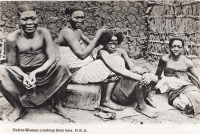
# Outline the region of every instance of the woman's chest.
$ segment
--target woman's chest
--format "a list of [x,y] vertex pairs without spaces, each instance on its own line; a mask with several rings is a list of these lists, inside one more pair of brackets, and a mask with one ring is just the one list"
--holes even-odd
[[44,43],[44,39],[41,37],[36,37],[32,39],[20,38],[17,43],[18,51],[20,52],[35,51],[43,47]]
[[110,55],[110,62],[112,62],[121,66],[125,66],[125,62],[123,58],[124,57],[120,57],[122,56],[118,54],[114,54]]
[[169,60],[167,63],[166,67],[169,68],[176,70],[187,70],[188,68],[187,64],[183,61],[182,60],[178,61],[173,61]]

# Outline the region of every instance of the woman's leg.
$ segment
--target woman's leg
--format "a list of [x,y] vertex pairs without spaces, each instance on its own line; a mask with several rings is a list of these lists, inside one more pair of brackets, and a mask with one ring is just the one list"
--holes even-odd
[[53,103],[53,108],[55,111],[55,113],[65,118],[66,119],[67,119],[72,122],[74,122],[69,116],[66,111],[67,110],[63,108],[62,104],[62,100],[65,94],[65,90],[67,86],[68,83],[65,84],[54,94],[52,99]]
[[147,105],[144,99],[145,99],[144,97],[144,93],[142,89],[140,88],[135,88],[135,91],[134,89],[137,103],[136,111],[137,111],[147,116],[148,117],[153,118],[157,117],[156,111],[151,107]]
[[152,98],[151,91],[152,87],[152,83],[148,84],[150,85],[143,86],[144,98],[146,103],[152,107],[156,108],[156,107]]
[[111,98],[113,90],[116,84],[116,82],[110,82],[112,83],[108,83],[105,95],[104,103],[103,101],[102,105],[110,108],[115,110],[120,111],[124,109],[125,109],[125,107],[117,104],[114,102],[113,102]]
[[13,121],[15,121],[22,117],[23,116],[27,113],[23,107],[19,99],[19,96],[21,96],[21,94],[17,87],[10,77],[9,76],[6,69],[5,70],[5,66],[1,65],[0,68],[1,71],[0,76],[0,89],[3,95],[9,103],[13,106],[14,110],[10,115],[10,119],[8,120]]
[[116,86],[114,90],[113,97],[114,95],[113,99],[114,97],[119,103],[124,105],[128,105],[132,104],[136,99],[137,105],[136,110],[141,113],[149,117],[153,118],[157,116],[155,113],[154,108],[151,107],[146,104],[144,98],[144,94],[143,90],[138,81],[131,79],[127,78],[123,77]]
[[183,111],[185,110],[186,106],[190,106],[191,108],[192,105],[190,101],[185,94],[181,94],[173,100],[173,106]]

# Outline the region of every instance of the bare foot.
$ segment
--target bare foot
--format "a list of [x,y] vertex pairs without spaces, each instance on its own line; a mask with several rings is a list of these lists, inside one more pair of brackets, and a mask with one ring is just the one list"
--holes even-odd
[[125,109],[127,107],[120,105],[119,105],[115,103],[112,101],[107,101],[109,102],[104,102],[103,101],[102,106],[104,106],[117,111],[121,111]]
[[155,108],[156,108],[156,107],[153,100],[150,98],[145,98],[145,100],[146,104],[147,104],[152,107]]
[[150,118],[155,118],[159,115],[157,115],[155,110],[149,106],[147,105],[146,104],[145,108],[142,109],[137,106],[135,110],[140,113]]
[[15,122],[20,119],[24,117],[28,112],[24,109],[18,110],[20,109],[14,109],[14,110],[9,116],[9,121],[14,122]]
[[75,122],[74,123],[76,122],[70,118],[66,113],[66,110],[61,106],[55,106],[54,109],[56,111],[53,111],[54,113],[59,115],[66,119],[67,119],[71,122]]

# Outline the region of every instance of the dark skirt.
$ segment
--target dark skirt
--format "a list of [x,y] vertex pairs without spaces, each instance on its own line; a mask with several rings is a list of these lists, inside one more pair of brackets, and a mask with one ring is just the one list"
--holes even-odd
[[[71,75],[71,74],[69,71],[69,70],[62,66],[57,64],[53,64],[48,70],[41,73],[37,74],[36,79],[37,79],[36,86],[35,88],[27,90],[24,86],[23,83],[23,77],[17,73],[13,67],[11,66],[4,66],[4,70],[0,70],[5,72],[3,72],[3,74],[8,77],[3,78],[5,79],[1,78],[2,83],[5,83],[9,85],[7,85],[3,84],[5,89],[6,88],[8,87],[14,89],[12,90],[17,90],[21,93],[21,97],[20,100],[23,106],[26,107],[33,107],[38,106],[42,104],[46,101],[58,91],[67,81]],[[3,82],[6,81],[8,82]]]
[[194,116],[195,116],[200,113],[200,89],[197,87],[193,85],[186,85],[188,86],[184,86],[176,90],[169,92],[169,97],[168,101],[170,105],[174,105],[173,104],[174,99],[180,95],[181,93],[185,94],[190,101],[192,105],[192,109],[194,110]]
[[112,98],[115,102],[120,104],[123,105],[129,105],[136,101],[135,95],[135,92],[134,92],[136,88],[139,88],[139,81],[138,81],[128,78],[123,77],[123,78],[120,79],[120,80],[115,87],[112,94]]

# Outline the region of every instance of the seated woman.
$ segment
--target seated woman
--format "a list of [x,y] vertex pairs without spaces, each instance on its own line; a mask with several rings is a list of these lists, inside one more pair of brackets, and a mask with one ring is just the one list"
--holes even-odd
[[[193,118],[196,114],[200,113],[200,91],[199,87],[200,83],[200,77],[198,74],[192,61],[182,54],[183,49],[184,47],[184,43],[183,39],[179,38],[172,38],[169,43],[170,53],[165,55],[160,59],[156,73],[156,75],[151,74],[150,79],[155,82],[158,82],[155,88],[161,92],[161,93],[165,93],[166,91],[169,95],[169,99],[168,100],[169,104],[183,111],[183,112]],[[195,84],[191,81],[189,73],[196,77],[197,82],[196,83],[198,84]],[[144,75],[144,80],[148,81],[149,77]],[[161,76],[164,71],[164,75],[161,79]]]
[[[59,40],[60,46],[65,46],[60,49],[61,55],[61,60],[65,62],[67,62],[68,66],[73,73],[72,77],[71,78],[71,82],[76,83],[84,84],[91,83],[104,82],[108,77],[109,81],[115,81],[117,80],[110,76],[112,72],[109,68],[107,68],[105,64],[100,64],[103,63],[99,60],[98,60],[94,62],[94,58],[91,53],[93,53],[92,52],[96,46],[99,39],[103,32],[105,32],[106,28],[107,27],[104,27],[98,30],[93,40],[91,41],[89,40],[87,36],[85,36],[81,30],[84,20],[84,13],[82,9],[76,8],[66,8],[65,12],[69,16],[69,20],[66,27],[64,27],[61,31],[59,35]],[[114,87],[109,85],[107,87],[105,96],[109,96],[105,101],[103,104],[105,106],[115,110],[123,110],[125,107],[115,103],[110,99],[110,95]],[[61,50],[66,49],[65,52]],[[137,77],[141,77],[139,74]],[[112,78],[110,80],[109,76]]]
[[[123,38],[123,37],[122,33],[118,33],[114,35],[113,34],[112,32],[104,32],[100,38],[98,42],[104,46],[104,47],[98,51],[97,58],[98,59],[91,63],[90,62],[90,66],[86,66],[80,69],[80,72],[76,72],[73,76],[72,79],[78,79],[78,75],[76,74],[82,74],[87,71],[87,74],[83,75],[82,76],[82,82],[87,83],[96,83],[100,81],[103,82],[107,82],[108,84],[105,96],[105,99],[101,105],[104,106],[111,108],[119,106],[117,105],[119,104],[124,105],[128,105],[134,102],[134,99],[136,99],[138,105],[136,110],[141,113],[149,117],[156,117],[155,111],[145,103],[144,98],[144,94],[143,89],[142,91],[143,86],[141,86],[139,81],[142,81],[142,76],[138,73],[142,74],[143,72],[141,68],[137,67],[134,66],[134,65],[128,56],[125,50],[118,48],[115,47],[122,42]],[[117,80],[121,77],[119,76],[123,76],[122,80],[120,80],[119,85]],[[126,69],[125,64],[127,64],[130,70]]]
[[13,107],[14,109],[10,116],[10,121],[16,121],[24,116],[27,112],[25,107],[36,107],[40,106],[44,104],[48,101],[53,99],[53,110],[58,114],[65,118],[69,118],[66,112],[62,106],[62,99],[64,91],[65,84],[68,80],[70,73],[67,68],[57,64],[54,49],[54,45],[50,33],[47,29],[38,26],[38,19],[35,5],[25,4],[19,6],[18,11],[19,20],[21,28],[14,31],[7,36],[6,41],[6,53],[7,65],[0,65],[0,89],[3,95],[7,100]]
[[[96,78],[93,72],[97,71],[94,68],[95,64],[93,64],[94,58],[92,54],[92,52],[97,45],[97,42],[101,35],[106,29],[106,27],[105,26],[99,29],[91,42],[87,35],[86,37],[83,33],[81,29],[84,22],[84,18],[85,16],[83,10],[79,8],[72,7],[70,8],[66,8],[65,13],[69,16],[69,20],[66,27],[65,27],[60,31],[59,38],[59,43],[62,48],[60,46],[61,60],[62,62],[66,62],[67,63],[70,70],[73,74],[71,78],[71,82],[76,83],[84,84],[96,82],[101,82],[105,79],[99,79],[97,74]],[[122,110],[125,108],[121,106],[116,104],[115,103],[110,101],[108,107],[117,110]],[[109,88],[106,90],[111,91],[108,86],[107,88]],[[105,72],[109,70],[103,70]]]
[[[76,71],[94,61],[94,56],[93,58],[92,52],[97,45],[97,42],[102,33],[104,32],[106,28],[104,27],[100,28],[96,33],[92,41],[83,33],[81,29],[83,26],[84,22],[84,18],[85,16],[83,10],[79,8],[73,7],[69,8],[66,8],[65,11],[66,15],[70,17],[69,18],[67,25],[60,31],[59,38],[60,51],[61,55],[61,60],[67,63],[67,65],[72,73],[76,72]],[[75,82],[80,83],[82,83],[82,81],[75,80]]]
[[[123,40],[123,36],[121,32],[116,33],[110,32],[104,32],[100,38],[99,43],[103,45],[103,48],[99,50],[97,56],[97,60],[92,64],[96,64],[95,72],[98,72],[95,76],[97,75],[105,79],[105,78],[113,75],[113,74],[117,75],[122,76],[122,78],[119,82],[113,81],[107,84],[111,91],[107,91],[104,103],[101,105],[108,106],[109,106],[109,101],[111,100],[122,105],[128,105],[132,104],[136,99],[137,103],[137,107],[136,110],[141,113],[149,117],[153,118],[157,116],[153,108],[149,107],[145,102],[144,97],[144,92],[143,91],[146,86],[143,86],[139,83],[142,79],[142,75],[139,75],[144,73],[142,69],[138,67],[137,67],[133,64],[126,51],[122,49],[117,47]],[[126,66],[127,64],[128,68],[127,70]],[[103,71],[107,69],[107,72]]]

